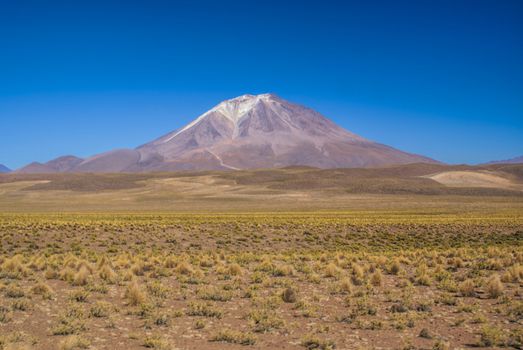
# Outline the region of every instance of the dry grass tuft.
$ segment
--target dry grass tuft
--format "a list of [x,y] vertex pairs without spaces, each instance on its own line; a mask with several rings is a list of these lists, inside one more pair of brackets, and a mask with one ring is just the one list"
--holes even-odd
[[486,287],[486,291],[489,297],[494,299],[499,297],[503,294],[504,288],[503,284],[497,274],[496,274],[489,278],[487,282]]
[[125,292],[125,297],[127,300],[129,305],[132,306],[137,306],[146,302],[147,298],[147,297],[143,289],[138,283],[137,281],[132,281],[128,286]]
[[293,288],[289,287],[282,292],[281,296],[283,301],[287,303],[293,303],[297,301],[297,294],[295,290]]
[[77,335],[71,335],[66,338],[62,341],[60,343],[58,349],[61,350],[68,350],[85,349],[89,348],[90,344],[90,342],[86,339]]

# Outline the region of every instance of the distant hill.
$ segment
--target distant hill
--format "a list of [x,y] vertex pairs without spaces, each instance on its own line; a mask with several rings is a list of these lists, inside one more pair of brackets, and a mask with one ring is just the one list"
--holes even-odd
[[63,156],[52,160],[45,163],[33,162],[22,168],[15,171],[18,173],[57,173],[68,172],[72,171],[75,167],[83,161],[83,159],[73,156],[69,155],[67,156]]
[[0,173],[6,173],[11,172],[11,169],[10,169],[4,165],[2,164],[0,164]]
[[505,160],[492,161],[485,164],[523,164],[523,156],[518,156],[520,157],[517,157]]
[[184,170],[233,170],[306,166],[320,168],[355,168],[416,163],[439,163],[434,160],[423,156],[409,153],[366,139],[342,128],[312,109],[289,102],[273,94],[245,95],[224,101],[200,116],[184,127],[134,149],[124,149],[114,150],[83,159],[70,156],[64,157],[45,163],[32,163],[16,172],[23,173],[76,172],[89,173],[94,172],[101,173],[167,171]]

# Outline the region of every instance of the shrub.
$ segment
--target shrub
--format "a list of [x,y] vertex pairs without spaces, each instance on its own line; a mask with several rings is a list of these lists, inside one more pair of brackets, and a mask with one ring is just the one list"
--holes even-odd
[[240,265],[236,263],[232,264],[231,264],[228,269],[229,274],[233,276],[239,276],[243,274],[243,271]]
[[343,294],[350,294],[352,291],[352,284],[350,280],[346,277],[343,277],[338,283],[336,287],[336,291]]
[[87,291],[83,290],[75,290],[70,293],[70,299],[77,302],[86,302],[89,295],[89,294]]
[[308,335],[304,336],[301,341],[301,345],[307,349],[314,350],[318,349],[319,350],[331,350],[335,349],[335,344],[333,341],[321,339],[314,335]]
[[179,274],[186,275],[190,275],[194,273],[194,270],[192,266],[186,261],[182,261],[178,263],[175,269],[175,272]]
[[90,273],[86,266],[82,265],[78,272],[75,274],[73,279],[72,284],[76,286],[83,286],[87,284]]
[[489,297],[494,299],[497,298],[503,294],[504,287],[502,282],[500,280],[499,276],[495,273],[488,281],[486,287],[486,291]]
[[104,301],[98,301],[91,307],[90,312],[91,316],[100,318],[104,317],[108,317],[115,309],[112,304]]
[[139,284],[135,281],[132,281],[128,286],[125,292],[125,297],[127,300],[129,305],[134,306],[136,306],[145,303],[147,298],[145,293]]
[[432,339],[432,336],[427,328],[424,328],[420,331],[419,336],[419,337],[427,339]]
[[233,330],[228,329],[221,330],[209,340],[211,341],[220,342],[224,342],[236,344],[247,345],[254,345],[256,342],[256,337],[251,334]]
[[401,266],[398,260],[394,260],[390,266],[388,270],[389,273],[393,275],[397,275],[399,274],[401,270]]
[[287,303],[292,303],[296,302],[297,298],[297,297],[296,293],[294,289],[290,287],[287,287],[282,293],[282,300]]
[[478,345],[483,347],[504,346],[504,335],[502,330],[496,327],[488,326],[484,326],[480,332],[480,339]]
[[325,269],[325,277],[334,278],[338,277],[338,276],[340,273],[339,268],[333,263],[329,263]]
[[31,291],[33,294],[40,295],[45,299],[49,299],[51,298],[53,293],[51,288],[46,284],[44,282],[40,282],[31,288]]
[[371,276],[370,281],[372,285],[377,286],[381,286],[383,277],[381,272],[380,270],[376,270]]
[[16,285],[12,284],[7,286],[4,292],[4,295],[9,298],[20,298],[25,296],[25,293],[23,289]]
[[51,331],[53,335],[69,335],[78,333],[81,331],[85,330],[85,326],[83,322],[77,319],[70,317],[62,317],[57,325],[52,328]]
[[143,346],[147,348],[150,348],[162,350],[166,350],[171,349],[171,347],[167,341],[156,335],[151,335],[153,336],[148,336],[144,339]]
[[192,316],[201,316],[208,317],[221,318],[222,316],[222,312],[214,307],[213,306],[212,304],[200,302],[191,302],[188,306],[187,315]]
[[68,350],[85,349],[89,348],[90,344],[90,342],[86,339],[82,337],[75,335],[71,335],[73,336],[69,336],[62,341],[59,345],[58,349],[61,350]]
[[471,297],[475,296],[475,286],[474,281],[470,279],[466,279],[466,280],[462,282],[459,286],[459,291],[461,295],[467,297]]
[[273,312],[271,311],[260,309],[262,310],[254,310],[249,313],[249,318],[253,326],[255,332],[268,332],[274,329],[279,329],[284,325],[284,321]]
[[115,282],[117,278],[117,274],[116,273],[108,264],[103,264],[105,265],[102,265],[98,273],[100,278],[105,281],[109,283],[113,283]]

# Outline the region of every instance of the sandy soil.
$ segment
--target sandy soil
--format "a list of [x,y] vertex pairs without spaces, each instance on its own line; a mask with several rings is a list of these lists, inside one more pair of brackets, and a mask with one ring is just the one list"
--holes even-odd
[[490,188],[513,189],[523,190],[523,186],[519,184],[514,183],[508,179],[495,174],[486,172],[464,171],[450,171],[436,174],[428,177],[444,185],[454,187],[475,187]]

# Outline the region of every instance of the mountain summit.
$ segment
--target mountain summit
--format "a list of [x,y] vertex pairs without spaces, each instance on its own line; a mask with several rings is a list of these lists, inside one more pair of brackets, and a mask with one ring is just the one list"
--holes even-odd
[[187,125],[133,150],[127,149],[112,151],[85,159],[68,171],[81,172],[125,172],[184,170],[204,170],[269,168],[301,165],[323,168],[363,167],[422,162],[436,162],[430,158],[408,153],[365,139],[338,126],[328,119],[309,108],[288,102],[273,94],[244,95],[222,102]]

